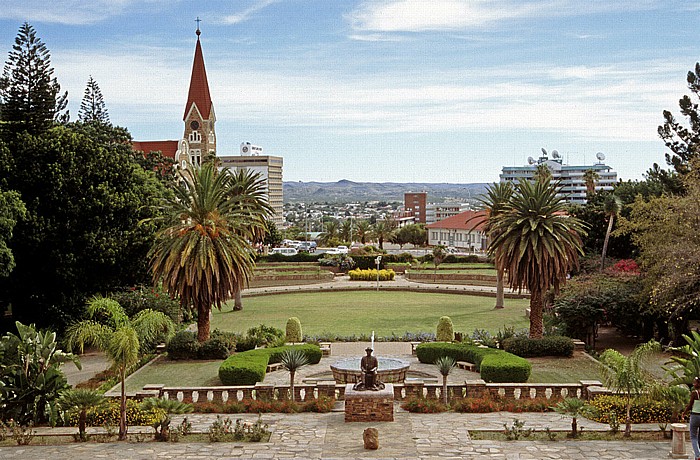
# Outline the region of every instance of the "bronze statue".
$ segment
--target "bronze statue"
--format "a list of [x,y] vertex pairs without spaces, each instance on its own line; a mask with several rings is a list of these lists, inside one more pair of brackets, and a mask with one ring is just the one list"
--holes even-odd
[[367,390],[376,391],[384,389],[385,385],[379,381],[377,373],[378,365],[378,361],[376,357],[372,356],[373,349],[369,347],[365,350],[368,354],[362,358],[360,365],[362,372],[362,379],[354,385],[352,389],[360,391]]

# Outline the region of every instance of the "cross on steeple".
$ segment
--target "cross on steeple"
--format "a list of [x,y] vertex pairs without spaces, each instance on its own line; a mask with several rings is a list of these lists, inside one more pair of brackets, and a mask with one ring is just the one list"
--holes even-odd
[[198,35],[198,37],[201,33],[199,26],[199,24],[201,21],[201,20],[198,16],[195,21],[197,24],[196,35]]

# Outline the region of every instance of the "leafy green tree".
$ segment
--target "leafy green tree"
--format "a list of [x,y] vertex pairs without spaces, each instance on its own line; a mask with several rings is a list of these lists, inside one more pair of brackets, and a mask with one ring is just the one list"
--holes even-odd
[[4,127],[13,133],[27,131],[33,134],[42,132],[50,128],[55,120],[64,123],[68,121],[68,112],[64,113],[67,103],[67,92],[60,96],[60,86],[53,74],[50,59],[50,54],[44,43],[36,35],[35,29],[26,22],[20,27],[12,49],[9,54],[0,83],[0,118],[4,123]]
[[612,194],[607,196],[605,201],[603,210],[608,219],[607,229],[602,250],[601,265],[601,270],[605,269],[605,261],[610,237],[614,223],[615,218],[620,214],[622,207],[622,202],[616,195]]
[[551,182],[552,178],[553,178],[552,174],[552,170],[545,163],[541,163],[536,166],[533,176],[533,180],[541,182]]
[[161,207],[165,228],[159,231],[157,240],[150,253],[153,284],[161,283],[171,296],[179,298],[183,309],[192,306],[197,311],[198,341],[203,342],[209,339],[210,327],[210,313],[213,306],[220,308],[233,294],[238,287],[245,284],[252,275],[254,264],[251,242],[264,231],[263,220],[248,203],[250,197],[236,194],[234,177],[228,169],[218,172],[214,163],[206,163],[200,168],[189,168],[180,172],[182,183],[176,186],[174,198],[164,200]]
[[140,311],[134,318],[129,318],[119,304],[112,299],[99,296],[95,296],[90,301],[87,307],[89,319],[78,322],[69,326],[66,332],[66,343],[69,349],[77,349],[82,353],[85,345],[93,345],[104,351],[119,377],[121,392],[119,433],[119,440],[125,440],[127,435],[126,410],[126,393],[125,382],[128,370],[138,362],[140,356],[141,344],[149,342],[163,334],[170,335],[174,332],[175,327],[172,321],[165,314],[148,309]]
[[80,369],[80,363],[77,357],[58,348],[55,332],[39,332],[34,325],[25,325],[16,321],[17,334],[8,333],[0,339],[0,419],[13,419],[23,425],[30,422],[41,423],[48,421],[52,423],[56,421],[58,410],[57,402],[61,392],[68,388],[68,383],[60,367],[63,363],[72,362]]
[[396,230],[393,235],[391,242],[395,244],[399,244],[401,247],[406,244],[411,244],[417,247],[426,245],[427,239],[427,231],[423,224],[410,224]]
[[436,280],[437,271],[438,267],[442,262],[446,256],[446,247],[442,245],[438,245],[433,248],[432,253],[432,258],[434,266],[434,275]]
[[[513,193],[513,188],[511,182],[502,182],[489,185],[486,189],[486,193],[478,198],[481,208],[485,213],[476,216],[468,222],[474,220],[473,225],[476,227],[483,224],[488,237],[488,246],[487,250],[495,252],[500,248],[495,247],[491,248],[496,236],[495,229],[493,223],[495,220],[504,210],[505,205],[510,201]],[[505,275],[503,270],[497,268],[497,272],[496,301],[495,308],[498,309],[504,308],[504,279]]]
[[100,88],[96,81],[90,75],[78,115],[79,122],[88,123],[93,123],[110,124],[110,120]]
[[543,333],[543,295],[552,287],[556,293],[565,281],[567,276],[578,264],[578,257],[582,252],[581,235],[585,233],[584,225],[576,218],[565,214],[565,204],[557,194],[559,189],[552,186],[548,180],[533,182],[522,180],[516,184],[513,195],[501,214],[494,218],[493,226],[496,236],[491,247],[498,269],[508,273],[511,288],[521,290],[526,287],[530,293],[530,338],[541,338]]
[[11,249],[9,248],[8,243],[12,238],[13,234],[13,230],[18,220],[26,216],[26,208],[20,197],[19,193],[12,191],[0,191],[0,277],[8,277],[15,266],[15,260]]
[[653,385],[654,381],[650,373],[646,370],[645,361],[651,354],[661,350],[660,344],[652,340],[636,347],[634,351],[628,356],[623,355],[617,351],[612,349],[605,350],[600,357],[601,369],[604,385],[613,391],[623,393],[626,401],[626,426],[624,436],[629,438],[631,434],[631,409],[633,401]]
[[122,286],[131,286],[148,282],[147,252],[152,244],[157,227],[152,221],[139,225],[140,220],[155,216],[155,206],[166,192],[164,185],[157,180],[153,172],[144,170],[133,160],[129,134],[124,129],[101,125],[79,123],[56,126],[38,135],[20,134],[10,143],[11,156],[10,167],[2,172],[1,183],[21,194],[26,207],[26,217],[17,222],[10,244],[17,265],[8,278],[0,279],[0,305],[11,305],[14,318],[21,321],[36,321],[42,326],[53,324],[60,328],[80,316],[86,299],[97,292],[110,292]]
[[688,127],[677,121],[670,111],[663,111],[664,124],[658,127],[658,134],[664,141],[667,147],[672,152],[665,155],[667,164],[673,166],[676,172],[682,175],[688,173],[691,167],[690,160],[699,156],[700,152],[700,115],[697,101],[700,97],[700,63],[696,63],[694,70],[688,72],[687,77],[688,86],[693,96],[684,95],[679,101],[681,114],[688,119]]
[[74,411],[78,411],[78,430],[79,428],[78,438],[82,443],[88,440],[86,432],[87,411],[98,408],[106,404],[107,400],[104,395],[95,390],[89,389],[81,388],[79,389],[71,389],[67,390],[62,393],[58,402],[62,409],[67,412]]
[[265,236],[263,242],[266,245],[273,247],[280,245],[283,239],[282,235],[278,229],[275,223],[270,220],[267,220],[265,226]]

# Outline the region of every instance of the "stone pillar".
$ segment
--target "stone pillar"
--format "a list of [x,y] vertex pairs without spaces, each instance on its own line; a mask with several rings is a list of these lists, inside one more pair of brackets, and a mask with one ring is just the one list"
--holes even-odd
[[335,395],[336,385],[335,381],[322,381],[317,384],[319,398],[322,397],[326,397],[331,399],[335,399]]
[[672,435],[673,433],[671,444],[671,451],[669,455],[672,458],[687,458],[685,438],[685,433],[689,431],[688,426],[683,423],[675,423],[671,425]]
[[274,399],[274,393],[275,387],[272,385],[266,384],[259,382],[255,384],[255,394],[257,400],[269,401]]
[[393,421],[394,388],[392,384],[387,384],[383,390],[375,391],[358,391],[353,389],[351,384],[347,384],[345,388],[345,422],[364,422]]
[[473,380],[465,380],[466,390],[466,397],[471,398],[471,397],[478,398],[486,395],[487,391],[486,382],[482,379],[477,379]]

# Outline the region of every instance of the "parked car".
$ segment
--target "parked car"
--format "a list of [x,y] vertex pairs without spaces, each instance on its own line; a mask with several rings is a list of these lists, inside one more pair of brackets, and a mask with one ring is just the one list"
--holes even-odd
[[348,254],[349,250],[347,246],[342,245],[338,245],[336,249],[337,249],[338,253],[343,254]]
[[290,256],[297,255],[298,253],[297,249],[293,248],[273,248],[271,252],[271,254],[281,254],[285,256]]
[[302,241],[299,245],[297,249],[301,252],[307,252],[311,253],[315,252],[315,251],[317,247],[317,243],[313,241]]

